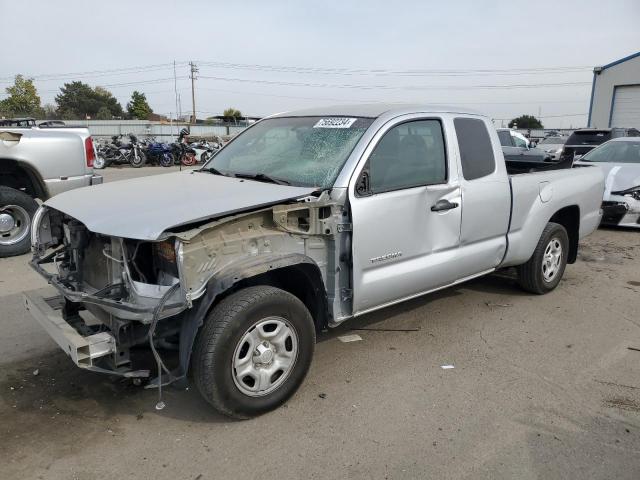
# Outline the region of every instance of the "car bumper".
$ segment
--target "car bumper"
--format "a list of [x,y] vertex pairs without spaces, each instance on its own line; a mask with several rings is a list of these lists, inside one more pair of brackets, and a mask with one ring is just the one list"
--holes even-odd
[[629,201],[604,201],[602,205],[603,214],[601,224],[604,225],[640,228],[640,202],[630,198]]
[[89,174],[85,175],[68,177],[63,177],[44,180],[50,197],[52,197],[60,193],[71,190],[92,185],[103,184],[103,178],[101,175],[93,174]]
[[90,181],[90,185],[98,185],[103,183],[103,177],[102,175],[94,174],[91,177]]
[[112,334],[104,331],[87,335],[83,335],[70,323],[62,317],[62,307],[65,299],[60,295],[51,294],[50,290],[45,293],[45,289],[23,293],[23,299],[25,307],[33,317],[58,345],[72,360],[78,367],[88,370],[119,375],[132,378],[149,376],[149,370],[115,370],[99,366],[101,361],[117,353],[116,340]]

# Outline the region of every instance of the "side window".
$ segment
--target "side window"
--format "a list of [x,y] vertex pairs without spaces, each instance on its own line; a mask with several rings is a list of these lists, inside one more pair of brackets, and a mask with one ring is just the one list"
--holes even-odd
[[483,177],[492,173],[495,171],[495,161],[491,141],[485,123],[481,119],[465,118],[455,118],[454,123],[456,130],[461,159],[463,175],[466,180],[472,180]]
[[515,146],[518,147],[522,148],[526,148],[527,146],[527,142],[523,139],[520,137],[516,135],[511,135]]
[[510,132],[505,130],[502,130],[497,132],[500,140],[501,146],[511,147],[513,145]]
[[392,128],[385,134],[376,146],[368,160],[369,189],[370,193],[377,193],[425,185],[442,183],[446,182],[446,158],[443,134],[441,123],[437,120],[422,120],[403,123]]

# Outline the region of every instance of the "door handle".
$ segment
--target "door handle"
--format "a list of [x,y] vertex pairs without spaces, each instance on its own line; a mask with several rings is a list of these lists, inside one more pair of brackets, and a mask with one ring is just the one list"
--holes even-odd
[[438,201],[437,200],[436,204],[431,207],[431,211],[437,212],[440,211],[444,211],[459,207],[458,203],[447,201],[449,200],[443,199]]

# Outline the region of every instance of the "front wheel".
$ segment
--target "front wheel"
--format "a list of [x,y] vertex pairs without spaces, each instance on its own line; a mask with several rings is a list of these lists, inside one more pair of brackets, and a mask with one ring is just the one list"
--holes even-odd
[[545,294],[556,288],[562,278],[567,262],[569,243],[567,231],[562,225],[550,222],[546,226],[530,259],[525,264],[518,266],[518,277],[520,285],[525,290],[537,294]]
[[159,162],[162,167],[171,167],[174,163],[174,158],[172,154],[170,153],[163,153],[159,158]]
[[233,418],[244,419],[256,416],[279,407],[295,393],[306,375],[312,359],[315,343],[315,326],[309,311],[297,297],[283,290],[268,286],[256,286],[241,290],[227,297],[210,312],[197,336],[192,360],[195,383],[202,396],[218,411]]
[[135,168],[139,168],[143,166],[146,162],[146,155],[141,151],[133,151],[131,152],[130,161],[130,165]]

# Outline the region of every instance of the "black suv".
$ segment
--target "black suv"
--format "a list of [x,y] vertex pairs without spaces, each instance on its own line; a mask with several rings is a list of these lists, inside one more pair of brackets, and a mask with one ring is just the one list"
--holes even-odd
[[640,131],[635,128],[615,128],[599,129],[585,128],[576,130],[568,138],[563,150],[562,160],[573,160],[576,156],[582,156],[594,148],[603,143],[614,138],[623,137],[635,137],[640,136]]

